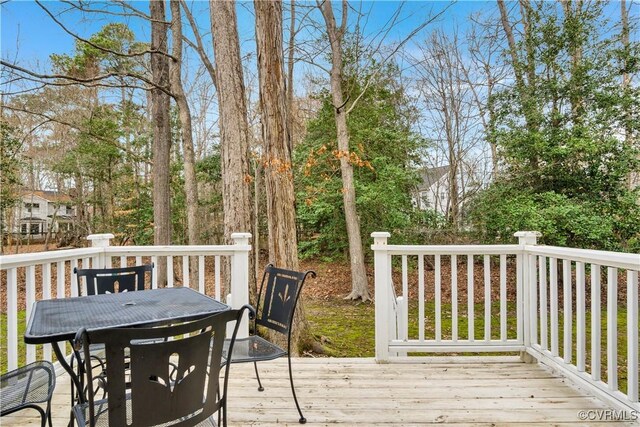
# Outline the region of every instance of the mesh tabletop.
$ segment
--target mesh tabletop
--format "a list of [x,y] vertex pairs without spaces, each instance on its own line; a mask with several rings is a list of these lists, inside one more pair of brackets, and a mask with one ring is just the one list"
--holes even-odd
[[71,298],[38,301],[34,305],[24,338],[26,343],[31,344],[48,343],[72,339],[80,328],[93,330],[122,327],[161,324],[177,320],[192,320],[229,309],[229,306],[191,289],[178,287],[111,294],[105,294]]

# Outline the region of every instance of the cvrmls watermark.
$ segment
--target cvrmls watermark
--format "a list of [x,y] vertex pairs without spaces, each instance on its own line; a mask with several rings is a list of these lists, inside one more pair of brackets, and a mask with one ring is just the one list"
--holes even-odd
[[594,409],[590,410],[582,410],[577,413],[579,419],[585,421],[621,421],[623,422],[636,421],[640,420],[640,412],[635,410],[626,411],[628,410],[603,409]]

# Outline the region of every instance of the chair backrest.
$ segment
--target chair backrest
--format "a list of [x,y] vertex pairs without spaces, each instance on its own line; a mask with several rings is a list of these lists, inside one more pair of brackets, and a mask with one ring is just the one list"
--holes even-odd
[[[83,344],[88,384],[93,385],[89,344],[104,344],[106,361],[106,389],[109,425],[124,426],[148,426],[169,423],[175,427],[196,425],[225,406],[229,364],[225,366],[223,388],[219,391],[223,348],[228,322],[236,322],[231,338],[230,351],[232,351],[240,319],[245,309],[252,310],[248,305],[238,310],[229,310],[195,321],[175,325],[152,328],[122,328],[94,331],[80,331],[76,337],[76,346]],[[96,415],[94,411],[94,390],[89,390],[88,396],[90,412],[88,421],[91,426]],[[130,402],[127,406],[127,377],[130,378]],[[130,357],[125,357],[125,349],[129,349]]]
[[268,264],[265,269],[258,296],[258,301],[256,305],[257,315],[255,319],[256,324],[279,332],[285,334],[290,334],[296,306],[306,277],[310,275],[315,278],[317,273],[310,270],[305,272],[301,272],[277,268],[272,264]]
[[36,403],[43,403],[47,402],[51,399],[56,382],[56,376],[54,367],[49,361],[39,360],[4,374],[0,375],[0,413],[3,415],[11,413],[21,408],[28,407]]
[[128,291],[145,290],[145,273],[149,272],[150,282],[152,281],[153,269],[153,264],[148,264],[138,266],[117,268],[91,269],[73,269],[77,276],[78,295],[83,295],[82,288],[81,279],[84,278],[86,285],[86,294],[89,295],[124,292]]

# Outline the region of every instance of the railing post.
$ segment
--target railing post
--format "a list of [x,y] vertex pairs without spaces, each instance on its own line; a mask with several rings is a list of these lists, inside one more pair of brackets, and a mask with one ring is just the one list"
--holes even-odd
[[[522,286],[518,290],[521,294],[520,302],[522,309],[522,319],[517,320],[522,323],[523,331],[523,341],[525,348],[531,347],[531,344],[534,340],[533,336],[536,332],[531,329],[536,323],[537,310],[531,306],[531,302],[535,300],[535,295],[531,295],[531,292],[535,292],[536,287],[531,282],[531,266],[530,257],[536,255],[531,255],[524,251],[523,254],[518,256],[520,276],[518,279]],[[524,245],[537,245],[537,238],[542,234],[534,231],[519,231],[513,235],[518,238],[518,244],[524,249]],[[533,362],[533,358],[528,355],[525,351],[520,354],[521,359],[525,362],[529,363]]]
[[[231,268],[230,287],[231,299],[226,302],[236,309],[237,309],[249,303],[249,277],[248,273],[249,265],[249,253],[251,249],[250,243],[251,233],[232,233],[231,238],[234,242],[233,249],[234,253],[231,260]],[[249,333],[249,327],[248,316],[244,316],[238,329],[237,338],[246,338]]]
[[372,247],[374,254],[375,301],[375,346],[376,362],[381,363],[388,362],[389,358],[390,316],[391,316],[392,296],[390,290],[390,284],[388,280],[391,266],[389,260],[387,248],[387,240],[391,234],[387,232],[375,232],[371,234],[374,240]]
[[[105,248],[110,246],[110,240],[115,236],[109,232],[104,234],[94,234],[87,236],[87,240],[91,241],[91,246]],[[101,252],[97,257],[97,261],[98,265],[91,266],[94,268],[106,268],[110,267],[110,263],[107,262],[107,257],[105,252]],[[83,265],[83,269],[88,267]]]

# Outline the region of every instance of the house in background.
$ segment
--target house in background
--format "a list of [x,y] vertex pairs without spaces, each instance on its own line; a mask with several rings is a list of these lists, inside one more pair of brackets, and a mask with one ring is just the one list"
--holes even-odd
[[22,193],[21,200],[14,208],[12,217],[11,234],[36,237],[44,237],[51,230],[52,234],[63,233],[72,230],[75,218],[75,209],[72,205],[72,200],[68,195],[59,193],[54,191],[30,191]]
[[448,179],[449,165],[423,169],[420,172],[421,182],[418,186],[414,198],[414,202],[417,207],[422,210],[432,210],[446,217],[449,204],[449,177]]

